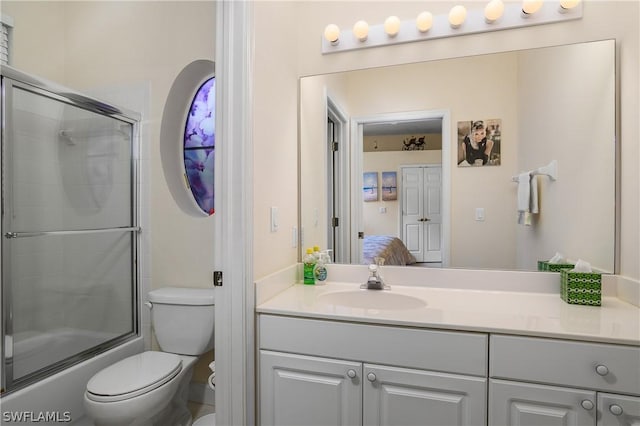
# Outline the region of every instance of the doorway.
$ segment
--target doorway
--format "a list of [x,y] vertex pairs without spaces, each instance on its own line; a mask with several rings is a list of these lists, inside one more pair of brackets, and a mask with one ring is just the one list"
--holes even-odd
[[348,181],[349,149],[347,128],[348,121],[342,109],[331,97],[327,95],[327,168],[327,215],[328,219],[327,228],[327,249],[331,250],[332,261],[339,263],[348,263],[350,257],[349,234],[350,225],[349,220],[349,192]]
[[[370,172],[374,170],[365,170],[365,130],[372,126],[380,128],[409,126],[436,120],[439,124],[441,140],[440,154],[435,159],[415,164],[411,161],[384,166],[390,170],[398,172],[398,183],[402,185],[402,166],[436,164],[440,165],[438,177],[439,185],[438,222],[433,220],[434,226],[424,225],[422,229],[428,229],[427,237],[431,244],[426,257],[422,255],[420,262],[433,262],[439,266],[446,267],[449,261],[450,215],[450,180],[452,163],[451,144],[450,113],[445,110],[434,110],[430,111],[415,111],[402,113],[382,114],[352,118],[351,123],[351,139],[353,143],[351,161],[352,186],[351,190],[354,195],[352,199],[351,263],[363,263],[363,236],[373,231],[366,232],[365,208],[370,211],[373,203],[365,203],[363,195],[363,172]],[[399,198],[394,207],[382,205],[373,211],[385,214],[396,208],[397,214],[394,229],[397,237],[403,240],[405,245],[414,243],[403,234],[402,207],[404,200],[402,186],[397,190]],[[408,136],[403,139],[404,150],[411,151],[415,155],[426,146],[419,143],[420,136],[412,144],[412,137]],[[433,208],[436,204],[428,207]],[[439,232],[434,231],[439,228]]]

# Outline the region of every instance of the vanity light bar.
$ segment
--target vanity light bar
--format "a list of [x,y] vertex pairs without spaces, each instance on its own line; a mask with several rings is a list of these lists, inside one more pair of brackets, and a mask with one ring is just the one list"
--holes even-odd
[[[583,15],[583,5],[581,1],[545,1],[535,13],[524,13],[522,2],[505,2],[503,15],[493,21],[486,18],[484,7],[466,11],[466,18],[458,27],[452,26],[449,20],[449,14],[434,15],[431,28],[422,33],[416,26],[416,18],[399,22],[399,28],[392,36],[385,31],[385,24],[369,25],[367,34],[364,39],[357,37],[351,29],[339,30],[336,26],[331,24],[334,32],[334,41],[329,41],[326,37],[322,37],[322,53],[327,54],[358,49],[383,46],[471,34],[548,24],[580,19]],[[567,3],[571,3],[571,8],[564,7]]]

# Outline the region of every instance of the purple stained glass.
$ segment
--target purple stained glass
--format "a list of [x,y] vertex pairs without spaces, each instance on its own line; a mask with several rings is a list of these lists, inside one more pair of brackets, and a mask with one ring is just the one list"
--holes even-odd
[[214,161],[215,139],[215,78],[210,78],[198,90],[191,104],[185,127],[184,142],[184,161],[187,178],[194,198],[202,211],[209,215],[214,214]]

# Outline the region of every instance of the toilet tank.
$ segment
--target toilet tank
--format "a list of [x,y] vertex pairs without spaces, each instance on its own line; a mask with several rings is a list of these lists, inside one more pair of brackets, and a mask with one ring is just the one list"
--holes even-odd
[[151,304],[151,319],[157,340],[162,351],[185,355],[200,355],[212,349],[214,342],[214,288],[190,288],[167,287],[148,292],[148,300]]

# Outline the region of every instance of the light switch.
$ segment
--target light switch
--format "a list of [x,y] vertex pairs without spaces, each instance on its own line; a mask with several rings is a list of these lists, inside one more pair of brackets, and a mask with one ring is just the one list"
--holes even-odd
[[294,226],[292,228],[292,246],[293,248],[297,248],[298,244],[298,235],[297,228],[298,227]]
[[277,232],[279,227],[278,211],[278,207],[271,207],[270,212],[271,233],[272,232]]
[[475,211],[475,220],[478,221],[484,221],[485,219],[485,212],[484,208],[476,208]]
[[382,214],[386,214],[387,212],[387,208],[385,207],[379,207],[379,213]]

